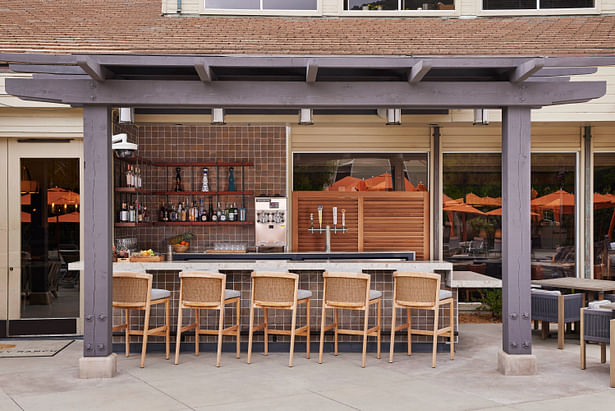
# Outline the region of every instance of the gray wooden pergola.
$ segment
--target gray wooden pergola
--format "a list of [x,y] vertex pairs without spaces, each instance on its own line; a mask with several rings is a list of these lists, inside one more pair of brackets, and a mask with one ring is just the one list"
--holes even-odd
[[[552,105],[584,102],[603,96],[606,91],[606,81],[569,81],[571,76],[594,73],[597,66],[615,64],[615,57],[553,58],[527,57],[414,57],[326,56],[218,56],[192,55],[76,55],[0,54],[0,61],[11,62],[10,69],[15,72],[33,73],[32,78],[6,79],[6,92],[23,99],[67,104],[83,107],[84,135],[85,187],[82,212],[85,223],[85,304],[84,357],[103,357],[111,354],[112,282],[112,200],[111,107],[165,108],[290,109],[364,109],[387,108],[419,109],[482,108],[502,110],[502,194],[503,352],[515,355],[531,354],[530,291],[530,143],[531,109]],[[436,202],[434,221],[437,233],[441,224],[441,202]]]

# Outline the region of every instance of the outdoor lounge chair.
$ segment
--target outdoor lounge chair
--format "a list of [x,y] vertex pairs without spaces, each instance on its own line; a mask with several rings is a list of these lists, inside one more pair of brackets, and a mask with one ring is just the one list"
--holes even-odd
[[581,293],[562,295],[560,291],[550,291],[539,289],[531,289],[531,305],[532,321],[542,321],[542,338],[544,339],[548,336],[549,330],[549,322],[558,322],[558,349],[564,349],[564,340],[565,324],[580,321],[580,310],[583,305],[583,294]]
[[591,302],[588,308],[581,308],[580,313],[581,318],[580,357],[580,369],[586,369],[586,342],[599,343],[601,348],[601,363],[606,363],[606,344],[610,344],[610,386],[615,388],[615,311],[610,309],[600,308],[600,304],[611,302],[608,300]]

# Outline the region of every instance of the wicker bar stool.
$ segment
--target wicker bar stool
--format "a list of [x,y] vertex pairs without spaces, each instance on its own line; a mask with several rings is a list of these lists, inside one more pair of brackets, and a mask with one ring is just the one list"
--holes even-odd
[[[143,335],[141,359],[140,367],[144,368],[148,336],[164,336],[166,344],[166,359],[169,359],[170,353],[170,329],[169,325],[170,301],[170,291],[161,289],[152,289],[152,285],[153,275],[145,273],[119,272],[113,274],[113,298],[112,307],[125,310],[126,322],[122,324],[112,327],[113,331],[125,329],[125,346],[126,356],[130,355],[130,335]],[[165,325],[151,329],[149,328],[151,305],[161,304],[165,303]],[[134,330],[130,328],[130,310],[145,310],[144,330]]]
[[[334,329],[334,354],[338,355],[338,334],[357,335],[363,335],[362,361],[361,366],[365,368],[367,341],[367,336],[377,336],[377,359],[381,358],[381,302],[382,292],[370,289],[371,275],[361,273],[333,273],[323,272],[324,279],[319,358],[319,363],[322,363],[324,339],[324,333],[329,330]],[[338,309],[361,310],[365,312],[363,330],[339,329],[338,324]],[[377,304],[377,322],[376,326],[368,329],[369,306],[373,304]],[[334,323],[326,325],[326,308],[334,308]]]
[[[448,334],[450,339],[450,359],[454,360],[454,313],[452,293],[446,290],[440,290],[440,275],[432,273],[394,272],[394,289],[390,347],[389,363],[393,361],[395,332],[408,328],[408,355],[411,355],[412,343],[412,334],[427,335],[433,335],[432,350],[432,367],[436,367],[437,339],[439,335]],[[433,330],[420,330],[412,328],[411,310],[413,309],[434,310],[434,317]],[[439,310],[441,305],[449,305],[449,326],[439,329]],[[396,327],[396,314],[397,308],[406,308],[408,321]]]
[[[220,367],[223,335],[236,335],[236,358],[240,358],[240,291],[226,289],[226,275],[218,273],[198,272],[182,272],[179,274],[180,280],[180,291],[175,360],[175,364],[178,365],[180,350],[181,333],[195,329],[195,355],[199,356],[199,335],[218,335],[218,340],[216,366]],[[199,314],[201,309],[212,309],[219,310],[219,320],[218,329],[200,329]],[[235,304],[236,316],[236,323],[224,329],[224,309],[226,304]],[[194,309],[195,322],[182,328],[182,312],[183,308]]]
[[[248,348],[248,364],[251,363],[253,332],[264,329],[264,354],[268,356],[268,340],[269,334],[290,335],[290,348],[289,367],[293,367],[293,360],[295,336],[306,336],[306,358],[310,359],[310,299],[312,295],[311,291],[298,289],[298,275],[293,273],[263,272],[252,272],[252,287],[250,309],[249,341]],[[292,310],[291,330],[269,329],[268,316],[268,309],[285,309]],[[306,326],[296,328],[296,319],[297,305],[306,303]],[[254,326],[254,308],[264,308],[264,323]]]

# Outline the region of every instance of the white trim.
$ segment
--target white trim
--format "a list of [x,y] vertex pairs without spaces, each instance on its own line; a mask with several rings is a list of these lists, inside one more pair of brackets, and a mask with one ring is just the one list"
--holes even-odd
[[322,0],[317,0],[317,8],[314,10],[263,10],[263,0],[260,0],[260,9],[208,9],[205,4],[207,0],[202,0],[199,4],[199,13],[205,15],[242,15],[265,16],[322,16],[323,14]]

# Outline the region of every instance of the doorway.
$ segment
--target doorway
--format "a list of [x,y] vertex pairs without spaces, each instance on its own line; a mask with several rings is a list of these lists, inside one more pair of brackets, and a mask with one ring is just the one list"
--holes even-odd
[[44,335],[74,335],[80,333],[82,312],[81,271],[69,270],[69,263],[81,260],[83,232],[81,214],[81,194],[83,190],[82,165],[82,142],[69,139],[30,140],[7,139],[5,144],[6,164],[6,216],[8,221],[4,247],[0,252],[6,252],[6,300],[4,332],[5,336]]

